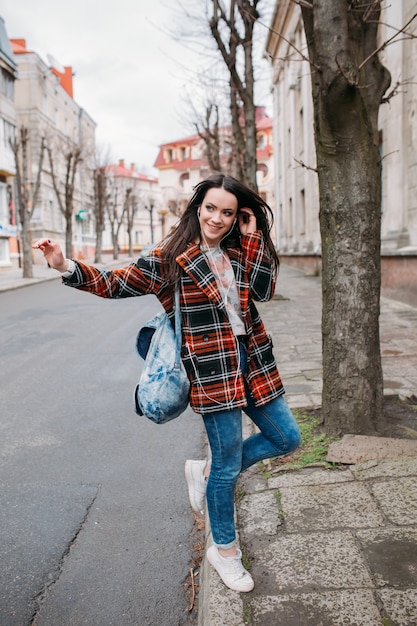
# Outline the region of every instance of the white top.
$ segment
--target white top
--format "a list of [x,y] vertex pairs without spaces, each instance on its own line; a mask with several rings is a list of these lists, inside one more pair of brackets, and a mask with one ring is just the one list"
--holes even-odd
[[208,265],[215,275],[218,288],[224,300],[227,312],[233,331],[235,335],[246,335],[237,287],[233,270],[228,255],[224,253],[220,246],[205,248],[201,247],[207,259]]

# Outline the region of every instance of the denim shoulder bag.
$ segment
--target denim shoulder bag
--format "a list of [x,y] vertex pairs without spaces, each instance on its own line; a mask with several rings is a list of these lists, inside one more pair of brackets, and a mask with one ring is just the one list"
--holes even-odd
[[136,348],[139,354],[145,361],[139,382],[136,386],[134,393],[134,406],[137,414],[145,416],[156,424],[162,424],[175,418],[186,410],[189,400],[189,380],[181,358],[181,319],[178,288],[175,292],[175,332],[170,320],[165,312],[159,313],[140,329],[136,341]]

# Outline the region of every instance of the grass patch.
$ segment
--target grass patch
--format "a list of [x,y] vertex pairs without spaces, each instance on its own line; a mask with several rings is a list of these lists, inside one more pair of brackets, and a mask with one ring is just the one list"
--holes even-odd
[[327,463],[326,459],[329,445],[340,438],[335,437],[330,437],[324,433],[321,424],[320,415],[316,414],[314,410],[310,413],[293,410],[294,416],[299,426],[302,439],[300,447],[294,452],[287,455],[271,459],[272,467],[277,467],[281,465],[285,465],[290,468],[298,468],[317,463],[324,463],[330,468],[336,465],[333,463]]
[[241,548],[242,556],[242,563],[244,568],[248,571],[252,570],[251,569],[252,564],[244,545],[241,545],[240,548]]
[[321,430],[320,423],[320,418],[317,416],[305,414],[294,410],[294,415],[299,426],[302,438],[301,446],[291,455],[291,465],[303,466],[315,463],[321,463],[326,462],[326,458],[329,445],[338,438],[328,436]]

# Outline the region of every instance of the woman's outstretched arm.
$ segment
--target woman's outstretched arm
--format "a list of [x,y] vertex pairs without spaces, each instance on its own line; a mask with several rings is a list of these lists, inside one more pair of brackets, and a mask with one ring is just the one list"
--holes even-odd
[[38,239],[32,246],[32,248],[41,250],[44,256],[50,267],[62,273],[66,272],[69,268],[69,261],[64,256],[61,248],[58,243],[48,239]]

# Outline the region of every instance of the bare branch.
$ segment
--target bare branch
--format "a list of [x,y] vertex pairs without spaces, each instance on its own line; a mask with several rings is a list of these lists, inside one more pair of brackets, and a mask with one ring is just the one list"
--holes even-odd
[[380,160],[381,163],[385,158],[386,158],[394,154],[396,154],[400,152],[399,150],[395,150],[393,151],[392,151],[384,155]]
[[376,8],[377,10],[379,3],[380,5],[380,0],[374,0],[372,4],[368,6],[363,16],[363,20],[364,22],[368,21],[369,16],[373,13]]
[[302,167],[313,172],[318,173],[318,169],[311,166],[306,165],[302,160],[299,160],[294,157],[293,156],[294,161],[300,165]]
[[335,59],[335,61],[338,68],[340,72],[345,79],[348,85],[352,87],[358,87],[358,84],[356,80],[352,81],[341,66],[338,59],[336,54]]
[[293,3],[308,9],[313,9],[313,5],[312,3],[307,1],[308,0],[292,0]]
[[402,28],[397,31],[388,39],[384,42],[378,47],[359,65],[358,70],[360,71],[372,58],[378,54],[383,50],[396,38],[397,38],[400,33],[403,33],[413,20],[417,18],[417,13],[415,13],[410,19]]
[[[283,35],[260,21],[257,22],[266,29],[270,32],[276,35],[284,41],[295,51],[299,54],[302,59],[307,62],[318,71],[320,72],[321,68],[310,60],[307,56],[302,53],[294,44]],[[299,3],[297,0],[293,0],[294,2]]]
[[388,94],[381,100],[381,104],[384,103],[384,104],[388,103],[391,99],[400,93],[400,89],[399,88],[405,85],[416,84],[417,84],[415,81],[397,81],[396,83]]

